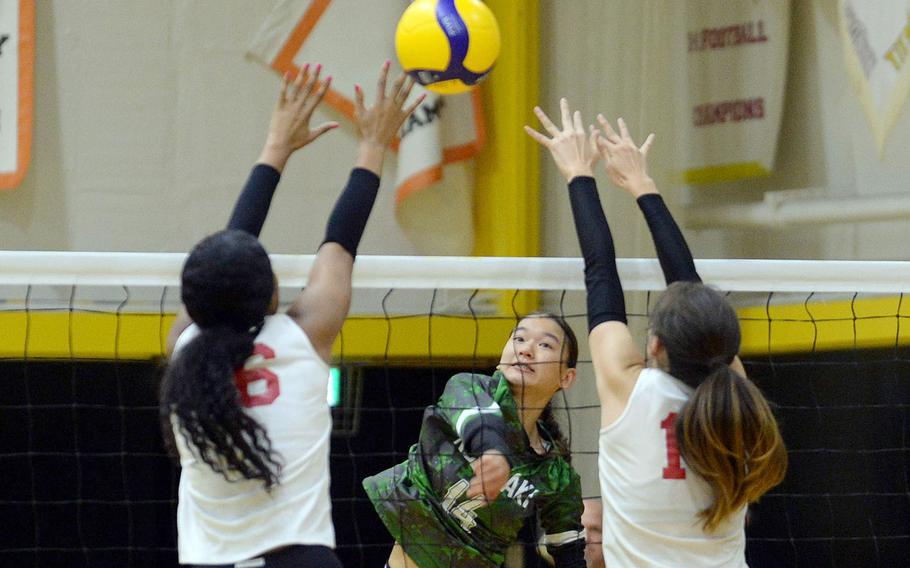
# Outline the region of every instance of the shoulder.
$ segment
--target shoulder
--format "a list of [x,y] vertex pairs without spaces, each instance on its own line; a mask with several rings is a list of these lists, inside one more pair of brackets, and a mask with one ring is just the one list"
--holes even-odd
[[630,403],[636,398],[655,396],[687,397],[691,395],[692,389],[668,373],[658,368],[649,367],[641,370],[630,398]]
[[194,323],[192,323],[185,328],[178,336],[174,344],[173,350],[171,355],[175,356],[192,340],[199,335],[200,331],[198,325]]
[[614,432],[621,428],[626,434],[639,432],[639,427],[643,422],[647,423],[655,412],[659,412],[668,405],[677,407],[683,404],[691,394],[691,389],[683,383],[661,369],[646,367],[640,371],[623,411],[611,422],[602,428],[601,433]]
[[304,330],[299,326],[295,320],[286,314],[281,313],[266,316],[265,323],[256,338],[257,342],[265,341],[277,344],[299,344],[305,347],[312,348],[312,343]]

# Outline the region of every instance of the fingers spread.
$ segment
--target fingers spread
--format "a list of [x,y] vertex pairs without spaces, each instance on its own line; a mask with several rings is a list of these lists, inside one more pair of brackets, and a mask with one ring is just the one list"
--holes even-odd
[[540,107],[535,107],[534,110],[535,114],[538,118],[541,123],[550,135],[554,137],[559,134],[559,129],[555,125]]
[[376,98],[376,102],[378,103],[385,99],[386,95],[386,88],[388,75],[390,67],[390,61],[386,60],[383,64],[381,70],[378,82]]
[[297,75],[291,85],[289,100],[294,101],[297,99],[305,79],[309,74],[309,63],[307,63],[298,71]]
[[312,141],[324,134],[339,127],[339,124],[336,122],[327,122],[320,125],[313,130],[310,137],[310,141]]
[[618,144],[621,140],[612,127],[602,114],[598,114],[597,119],[603,129],[606,140],[614,144]]
[[591,149],[595,155],[599,153],[599,133],[592,123],[589,127],[589,142]]
[[423,102],[427,98],[427,93],[422,93],[413,103],[404,110],[404,115],[406,117],[413,113]]
[[642,145],[640,151],[643,157],[647,157],[647,155],[652,145],[655,138],[655,134],[651,132]]
[[316,65],[315,72],[307,77],[304,85],[303,92],[303,100],[305,101],[311,95],[319,81],[319,77],[321,73],[322,67],[321,63]]
[[580,111],[576,110],[573,116],[573,124],[576,134],[584,135],[584,131],[585,132]]
[[572,122],[568,102],[566,98],[560,98],[560,107],[562,118],[562,126],[564,131],[570,130]]
[[550,139],[545,136],[529,126],[525,125],[524,128],[525,132],[530,136],[536,141],[542,145],[546,146],[550,143]]
[[358,114],[361,113],[365,110],[364,103],[364,94],[362,89],[359,84],[355,84],[355,109]]
[[391,90],[390,97],[397,101],[402,100],[400,99],[405,81],[408,76],[404,73],[400,73],[394,82]]
[[283,75],[280,89],[279,96],[278,105],[283,106],[287,101],[287,97],[290,78],[290,73],[286,71]]
[[329,89],[332,81],[332,76],[328,76],[325,81],[320,84],[314,98],[308,97],[309,103],[304,109],[305,114],[311,114],[321,102]]
[[618,124],[620,129],[620,133],[623,140],[631,143],[632,141],[629,131],[623,118],[618,118]]
[[416,82],[414,79],[408,76],[404,87],[401,91],[399,99],[402,103],[408,99]]

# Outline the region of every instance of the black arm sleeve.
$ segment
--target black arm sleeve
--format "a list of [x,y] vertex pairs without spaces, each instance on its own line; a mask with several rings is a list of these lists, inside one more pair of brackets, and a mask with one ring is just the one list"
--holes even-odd
[[696,270],[693,257],[682,233],[659,194],[646,194],[637,199],[638,205],[643,213],[649,227],[661,267],[667,284],[679,281],[691,281],[702,282]]
[[572,179],[569,184],[570,201],[577,234],[585,264],[585,282],[587,293],[587,303],[589,331],[601,323],[608,321],[627,322],[623,292],[616,265],[615,251],[611,233],[598,194],[594,177],[579,176]]
[[236,203],[226,229],[242,230],[258,238],[268,213],[273,196],[281,175],[273,166],[258,163],[253,169]]
[[378,193],[380,179],[374,172],[361,168],[354,168],[351,173],[347,185],[338,199],[327,223],[326,234],[323,244],[329,242],[337,242],[355,258],[358,247]]
[[556,568],[586,568],[586,562],[584,558],[584,554],[586,545],[585,541],[582,539],[560,547],[548,547],[548,551],[554,560],[554,564]]

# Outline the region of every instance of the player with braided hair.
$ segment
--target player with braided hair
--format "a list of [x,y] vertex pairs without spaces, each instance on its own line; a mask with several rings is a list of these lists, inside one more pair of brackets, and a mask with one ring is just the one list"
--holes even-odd
[[356,165],[328,220],[325,239],[318,251],[307,284],[286,313],[277,313],[277,283],[266,252],[257,240],[286,160],[296,151],[336,126],[333,122],[310,129],[310,116],[327,91],[332,78],[320,81],[321,67],[304,68],[292,84],[285,78],[263,152],[238,201],[227,229],[203,239],[190,253],[182,272],[182,309],[169,334],[168,349],[172,354],[159,394],[163,433],[181,465],[178,512],[178,556],[182,565],[283,567],[288,566],[332,567],[341,565],[333,553],[335,542],[329,495],[329,440],[332,422],[326,399],[331,348],[347,316],[351,298],[351,275],[357,248],[377,194],[384,154],[406,118],[422,100],[406,105],[414,83],[401,74],[387,94],[388,61],[382,67],[375,104],[367,108],[361,88],[356,88],[355,121],[360,139]]
[[584,568],[585,538],[581,518],[583,508],[580,479],[571,465],[568,446],[552,416],[551,401],[558,391],[570,388],[575,383],[578,345],[573,331],[561,316],[537,311],[521,319],[506,342],[498,368],[492,376],[464,372],[451,377],[437,403],[426,408],[417,443],[411,447],[407,461],[364,480],[363,485],[376,510],[396,542],[388,562],[389,568],[492,568],[502,565],[507,547],[515,542],[526,520],[544,528],[543,541],[558,568]]

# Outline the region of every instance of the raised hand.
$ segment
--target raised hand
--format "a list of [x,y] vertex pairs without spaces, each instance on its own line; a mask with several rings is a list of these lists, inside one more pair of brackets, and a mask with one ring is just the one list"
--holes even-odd
[[337,122],[326,122],[314,128],[310,127],[310,121],[315,110],[324,97],[331,83],[331,75],[321,82],[319,78],[322,69],[321,65],[317,65],[314,72],[310,73],[310,65],[306,64],[291,83],[289,73],[284,75],[278,101],[272,114],[266,143],[258,162],[271,165],[281,171],[291,154],[315,140],[323,134],[339,126]]
[[627,191],[636,198],[647,193],[657,193],[657,188],[647,172],[647,156],[654,139],[654,133],[650,134],[640,147],[634,142],[623,119],[619,117],[618,122],[620,133],[616,133],[607,120],[600,113],[597,118],[603,130],[596,138],[597,146],[605,161],[605,168],[613,184]]
[[593,167],[599,157],[595,141],[596,135],[592,128],[590,135],[586,135],[580,112],[575,110],[573,117],[570,111],[567,99],[561,98],[560,103],[562,119],[562,130],[556,127],[547,115],[539,107],[535,107],[534,112],[551,138],[526,125],[524,127],[525,131],[534,139],[549,150],[558,168],[567,182],[578,176],[593,176]]
[[467,498],[481,496],[489,502],[495,500],[509,479],[511,469],[508,460],[499,452],[495,450],[488,450],[471,463],[474,474],[467,491]]
[[355,84],[355,104],[354,121],[361,140],[361,147],[357,165],[380,174],[385,151],[395,138],[407,117],[425,100],[426,94],[422,94],[412,104],[405,106],[415,83],[413,79],[403,73],[399,75],[392,85],[390,92],[386,93],[390,62],[386,61],[381,68],[376,95],[373,105],[369,107],[365,106],[363,89]]

